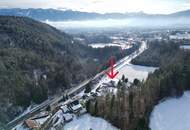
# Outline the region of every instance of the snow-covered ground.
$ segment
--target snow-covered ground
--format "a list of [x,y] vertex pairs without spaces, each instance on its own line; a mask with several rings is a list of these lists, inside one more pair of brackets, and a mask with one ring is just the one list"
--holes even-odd
[[119,69],[119,72],[117,76],[116,75],[116,79],[121,79],[123,75],[125,75],[126,79],[127,77],[130,82],[134,82],[132,81],[136,78],[140,80],[144,80],[143,79],[145,80],[148,76],[149,73],[154,72],[155,68],[156,69],[155,67],[149,67],[136,65],[128,64]]
[[[153,67],[149,67],[136,65],[129,64],[125,64],[125,65],[117,69],[118,73],[119,71],[118,75],[112,80],[116,82],[116,83],[123,77],[121,76],[125,75],[126,79],[127,77],[129,82],[133,82],[135,78],[136,78],[142,81],[142,80],[146,80],[146,79],[148,76],[148,74],[153,72],[158,68]],[[95,87],[92,91],[95,92],[96,89],[104,83],[107,83],[111,81],[111,80],[108,76],[104,76]]]
[[181,45],[180,48],[183,49],[190,49],[190,45]]
[[89,129],[96,130],[120,130],[118,129],[117,128],[113,126],[109,123],[103,119],[102,118],[98,118],[90,116],[89,114],[86,114],[82,116],[69,123],[68,123],[64,126],[64,130],[91,130]]
[[125,61],[122,64],[118,65],[119,66],[115,69],[120,73],[116,76],[117,81],[119,79],[121,79],[122,75],[126,75],[124,76],[129,79],[130,82],[134,82],[132,81],[136,78],[140,80],[146,80],[146,79],[148,75],[148,73],[155,72],[153,71],[158,68],[153,67],[151,67],[136,65],[130,64],[131,60],[138,56],[139,55],[145,50],[147,49],[147,47],[146,42],[143,41],[141,46],[139,50],[139,52],[135,52],[129,56],[126,57],[120,62]]
[[93,48],[101,48],[114,46],[115,47],[119,47],[123,49],[128,49],[132,47],[132,46],[125,43],[116,44],[114,43],[96,43],[92,44],[89,44],[89,46],[91,46]]
[[[154,67],[149,67],[136,65],[130,64],[131,60],[142,53],[143,51],[147,49],[146,42],[143,41],[141,46],[139,50],[139,52],[135,52],[129,56],[127,56],[119,61],[119,62],[116,63],[117,67],[116,66],[115,71],[117,71],[119,72],[117,76],[112,80],[116,82],[118,82],[120,78],[121,80],[122,75],[125,75],[126,78],[128,78],[129,82],[134,82],[132,81],[136,78],[140,80],[146,80],[147,77],[149,73],[154,72],[155,69],[158,69]],[[111,81],[111,80],[108,76],[104,76],[94,88],[92,91],[95,92],[95,90],[98,88],[96,87],[102,86],[103,83],[107,83]]]
[[[126,75],[124,76],[129,79],[130,83],[131,82],[136,78],[140,80],[146,79],[148,75],[148,73],[153,72],[155,72],[153,71],[158,68],[153,67],[149,67],[137,65],[130,64],[131,60],[135,58],[136,56],[140,55],[143,51],[147,49],[146,43],[144,42],[143,42],[140,49],[139,48],[139,52],[136,52],[134,53],[129,56],[127,56],[118,62],[117,64],[120,64],[114,69],[120,73],[116,76],[115,80],[121,79],[122,75]],[[105,77],[108,79],[110,79],[107,76]]]
[[186,92],[185,92],[183,96],[177,99],[175,98],[169,99],[157,105],[154,109],[152,113],[150,118],[150,122],[149,127],[150,125],[151,130],[190,130],[190,110],[189,112],[190,104],[190,91]]

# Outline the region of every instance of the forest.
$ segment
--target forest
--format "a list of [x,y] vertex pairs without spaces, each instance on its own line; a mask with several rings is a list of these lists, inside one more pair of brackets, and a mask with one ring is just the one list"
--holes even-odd
[[115,47],[99,49],[94,49],[82,44],[78,41],[75,41],[73,37],[46,24],[28,18],[22,17],[0,16],[0,107],[0,122],[6,123],[13,119],[25,110],[30,104],[39,104],[55,94],[63,94],[66,89],[73,87],[88,78],[91,77],[100,71],[105,67],[110,55],[115,55],[118,59],[123,57],[126,54],[130,54],[140,46],[140,43],[131,48],[121,53],[120,49]]
[[[169,59],[173,57],[173,56],[177,51],[179,47],[179,42],[177,43],[173,41],[169,40],[157,41],[159,40],[156,40],[148,42],[148,47],[149,49],[144,51],[142,54],[131,61],[134,65],[135,64],[147,66],[159,67],[162,64],[164,64],[166,58]],[[180,42],[181,44],[181,41]]]

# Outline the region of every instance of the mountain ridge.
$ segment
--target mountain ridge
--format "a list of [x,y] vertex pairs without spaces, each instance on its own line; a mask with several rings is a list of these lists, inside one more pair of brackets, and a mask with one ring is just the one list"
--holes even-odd
[[32,18],[36,20],[45,21],[45,20],[58,21],[78,20],[99,19],[117,19],[136,18],[173,18],[186,17],[190,17],[190,10],[186,10],[173,13],[169,14],[148,14],[143,12],[129,13],[106,13],[102,14],[93,12],[92,13],[88,12],[76,11],[70,10],[66,10],[48,9],[42,9],[40,8],[36,9],[32,8],[27,9],[14,8],[10,9],[0,9],[0,15],[19,16],[23,16]]

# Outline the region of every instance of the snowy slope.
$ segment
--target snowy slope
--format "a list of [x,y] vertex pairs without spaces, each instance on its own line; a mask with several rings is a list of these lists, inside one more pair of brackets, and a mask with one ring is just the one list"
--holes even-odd
[[69,123],[64,126],[64,130],[90,130],[90,127],[93,130],[120,130],[116,128],[106,121],[104,119],[100,118],[93,117],[88,114],[86,114],[82,116]]
[[[139,50],[139,52],[135,52],[129,56],[127,56],[118,62],[117,61],[118,66],[115,69],[115,71],[118,71],[119,73],[114,80],[115,81],[119,81],[117,80],[121,79],[122,75],[126,75],[124,76],[129,79],[130,82],[134,82],[132,81],[136,78],[140,80],[146,80],[146,79],[148,75],[148,73],[153,72],[155,72],[153,71],[158,68],[153,67],[148,67],[144,66],[134,65],[130,64],[131,60],[138,56],[139,55],[145,50],[147,49],[147,47],[146,42],[143,41],[141,46]],[[108,83],[111,80],[107,75],[106,78],[103,79],[103,82],[107,81]]]
[[131,45],[127,45],[126,43],[118,43],[120,44],[116,43],[118,44],[114,43],[106,43],[108,44],[104,43],[95,43],[88,45],[91,46],[93,48],[99,48],[110,47],[114,46],[115,47],[119,47],[123,49],[128,49],[132,47]]
[[149,125],[152,130],[190,130],[190,110],[189,112],[190,106],[190,91],[186,92],[185,92],[183,96],[181,98],[177,99],[173,98],[174,99],[169,99],[157,105],[154,109],[151,115],[150,121],[150,125]]
[[119,73],[116,77],[117,79],[121,79],[123,74],[124,75],[126,75],[124,76],[128,78],[130,82],[134,82],[132,81],[136,78],[140,80],[144,80],[143,79],[145,80],[148,76],[149,73],[154,72],[155,68],[156,69],[155,67],[149,67],[136,65],[128,64],[126,65],[121,68],[120,67]]

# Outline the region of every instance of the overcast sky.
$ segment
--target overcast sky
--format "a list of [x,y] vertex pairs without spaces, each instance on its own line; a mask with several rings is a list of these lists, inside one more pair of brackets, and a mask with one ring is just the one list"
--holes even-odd
[[137,12],[142,11],[146,13],[154,13],[152,14],[159,13],[166,14],[176,12],[182,10],[190,9],[190,0],[0,0],[0,8],[64,8],[89,12],[107,13],[108,12],[118,12],[122,13],[129,12]]

